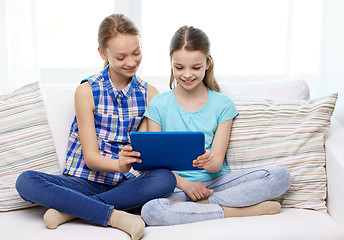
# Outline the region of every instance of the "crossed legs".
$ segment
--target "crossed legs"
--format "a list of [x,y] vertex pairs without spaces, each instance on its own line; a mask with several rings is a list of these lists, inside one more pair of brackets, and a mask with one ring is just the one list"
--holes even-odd
[[[170,197],[163,199],[155,199],[145,204],[141,211],[141,215],[148,225],[168,225],[188,223],[226,217],[250,216],[254,215],[271,214],[280,212],[280,204],[274,201],[270,201],[280,196],[290,187],[291,181],[290,175],[286,169],[279,167],[266,167],[266,168],[238,171],[220,175],[220,176],[204,182],[207,188],[213,189],[214,193],[210,195],[208,199],[195,203],[182,191],[178,188]],[[176,201],[178,201],[174,204],[170,204]]]

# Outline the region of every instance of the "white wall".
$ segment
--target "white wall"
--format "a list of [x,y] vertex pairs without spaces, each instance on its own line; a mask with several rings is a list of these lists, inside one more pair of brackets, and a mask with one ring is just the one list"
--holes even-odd
[[0,89],[0,94],[8,92],[28,83],[39,80],[39,69],[37,55],[36,56],[37,46],[35,39],[35,31],[33,27],[34,23],[34,13],[31,1],[23,0],[9,1],[0,0],[0,69],[1,76],[0,81],[1,88]]
[[323,70],[321,86],[323,94],[338,92],[339,96],[337,100],[335,112],[334,114],[339,121],[344,125],[344,0],[324,0],[324,7],[325,5],[324,14],[325,18],[324,25],[324,42],[323,65]]
[[[321,0],[324,7],[323,16],[323,34],[322,45],[323,49],[320,66],[320,71],[307,74],[291,75],[291,71],[287,71],[283,74],[279,75],[262,75],[232,76],[234,75],[219,76],[218,79],[220,82],[231,81],[243,81],[283,79],[298,79],[305,80],[309,85],[311,92],[311,97],[316,97],[338,92],[339,96],[334,115],[338,118],[342,125],[344,125],[344,13],[344,0]],[[89,68],[79,69],[73,68],[68,69],[41,69],[42,82],[76,83],[101,69]],[[121,1],[123,0],[115,0],[116,9],[122,9],[122,12],[131,17],[140,27],[141,25],[139,6],[135,4],[136,0]],[[145,80],[153,84],[167,84],[169,79],[169,75],[163,76],[146,76],[141,73],[145,71],[139,71],[139,75]],[[306,21],[305,27],[310,29],[321,24],[321,20],[318,22]],[[293,64],[304,64],[308,60],[301,60]],[[295,5],[308,1],[291,1]],[[301,17],[307,17],[305,13],[301,13]],[[319,41],[319,39],[314,39],[314,41]],[[312,41],[308,39],[306,43]],[[295,50],[296,53],[300,51]]]

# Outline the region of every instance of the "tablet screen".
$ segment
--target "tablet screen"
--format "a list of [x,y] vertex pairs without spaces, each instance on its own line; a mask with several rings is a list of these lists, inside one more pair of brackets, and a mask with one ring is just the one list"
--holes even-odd
[[131,145],[135,151],[141,152],[141,157],[142,163],[133,163],[132,165],[135,170],[149,170],[163,168],[173,170],[202,170],[199,168],[192,166],[192,161],[205,152],[204,134],[201,132],[134,132],[130,134]]

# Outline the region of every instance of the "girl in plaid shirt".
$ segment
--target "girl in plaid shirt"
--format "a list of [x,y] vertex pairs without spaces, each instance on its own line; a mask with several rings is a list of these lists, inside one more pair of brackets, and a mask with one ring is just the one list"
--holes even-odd
[[18,178],[16,186],[20,195],[26,200],[49,208],[43,217],[48,228],[54,229],[59,225],[75,218],[80,218],[91,223],[118,228],[130,234],[133,239],[139,239],[143,236],[145,224],[141,217],[124,211],[138,211],[147,201],[161,197],[165,197],[173,192],[176,185],[175,175],[171,171],[160,169],[151,171],[143,175],[130,167],[133,162],[140,162],[140,153],[133,151],[129,145],[130,141],[129,134],[133,131],[147,131],[147,120],[142,117],[149,100],[158,92],[155,88],[143,81],[135,75],[142,58],[139,32],[135,25],[127,18],[120,14],[114,14],[105,18],[99,27],[98,38],[100,56],[105,60],[105,67],[103,71],[83,81],[75,93],[75,102],[76,116],[72,124],[69,137],[66,164],[63,174],[59,176],[30,171],[22,173]]

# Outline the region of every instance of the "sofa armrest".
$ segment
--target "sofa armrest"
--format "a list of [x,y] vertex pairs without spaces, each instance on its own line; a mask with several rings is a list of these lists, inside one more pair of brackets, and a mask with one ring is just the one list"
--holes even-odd
[[327,205],[329,213],[337,224],[344,230],[344,144],[344,127],[340,125],[340,123],[333,118],[331,125],[331,129],[325,138],[326,156],[326,167],[328,182],[327,195]]

